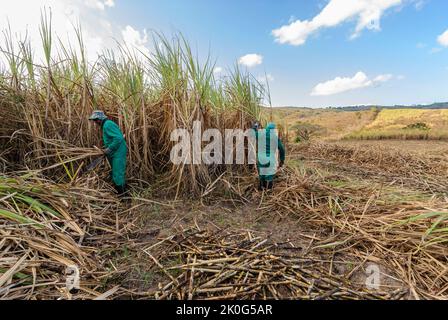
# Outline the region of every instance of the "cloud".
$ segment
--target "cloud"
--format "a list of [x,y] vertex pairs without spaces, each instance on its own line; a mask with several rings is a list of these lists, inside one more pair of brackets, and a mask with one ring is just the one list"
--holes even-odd
[[[73,25],[80,23],[83,33],[83,37],[89,60],[95,60],[100,52],[106,48],[111,48],[115,46],[114,37],[118,38],[119,34],[111,22],[107,14],[106,8],[112,8],[116,3],[111,0],[33,0],[17,0],[11,1],[1,0],[0,23],[0,30],[7,28],[9,22],[12,32],[17,38],[22,39],[27,35],[35,52],[36,63],[40,63],[44,56],[41,43],[39,30],[40,22],[40,13],[45,7],[48,13],[51,9],[52,15],[52,21],[54,45],[58,44],[56,34],[60,39],[64,43],[70,42],[75,48],[77,45],[77,40]],[[3,45],[1,37],[0,39],[0,46]],[[4,58],[0,53],[0,60]]]
[[[43,54],[39,31],[40,19],[40,13],[44,8],[52,13],[52,27],[54,34],[55,45],[58,36],[65,45],[70,42],[75,48],[78,44],[74,26],[80,24],[82,28],[84,41],[89,61],[95,61],[104,49],[112,49],[117,47],[114,39],[122,42],[131,49],[149,55],[149,49],[147,48],[148,36],[146,29],[140,31],[129,25],[123,28],[117,27],[109,17],[106,9],[115,8],[115,0],[19,0],[11,1],[2,0],[2,12],[0,12],[0,30],[7,28],[9,20],[13,34],[18,34],[22,39],[26,33],[31,40],[32,47],[36,50],[35,54],[38,62],[43,60]],[[22,9],[26,7],[26,12]]]
[[146,29],[145,29],[141,32],[133,28],[132,26],[128,25],[121,32],[124,43],[130,48],[136,50],[136,52],[140,52],[148,56],[150,52],[146,45],[148,42],[148,35]]
[[215,67],[213,72],[215,73],[213,74],[219,74],[223,72],[223,68],[221,67]]
[[263,56],[262,56],[258,54],[247,54],[239,59],[238,63],[241,65],[243,65],[250,68],[255,66],[260,65],[263,63]]
[[427,1],[425,0],[414,0],[414,5],[417,11],[419,11],[426,5]]
[[424,43],[421,42],[417,43],[416,47],[419,49],[423,49],[427,47],[428,46]]
[[262,83],[269,82],[274,82],[275,80],[275,79],[272,74],[268,73],[268,74],[260,76],[257,77],[257,81]]
[[332,80],[319,84],[315,86],[311,93],[312,96],[327,96],[358,89],[363,88],[369,87],[383,83],[388,81],[392,79],[393,75],[389,74],[385,74],[377,76],[373,79],[369,79],[369,78],[365,73],[360,71],[352,77],[338,77]]
[[437,40],[439,44],[445,47],[448,47],[448,30],[446,30],[446,31],[439,36],[438,36]]
[[355,30],[351,37],[352,38],[358,37],[364,29],[373,30],[380,30],[380,21],[385,11],[391,8],[402,4],[402,0],[330,0],[328,4],[324,7],[320,13],[311,20],[297,20],[272,31],[275,41],[281,44],[288,44],[296,46],[302,45],[307,41],[308,37],[321,29],[334,27],[350,20],[357,19],[357,24]]
[[114,0],[108,0],[104,1],[105,6],[110,7],[114,7],[115,5],[115,4]]
[[107,8],[105,7],[111,8],[115,6],[115,4],[114,0],[84,0],[84,4],[89,7],[92,8],[101,10],[105,10]]
[[375,80],[372,81],[377,82],[386,82],[392,79],[393,77],[393,75],[391,74],[383,74],[385,75],[380,75],[373,79]]
[[428,52],[431,54],[436,54],[442,51],[443,49],[439,47],[434,47]]

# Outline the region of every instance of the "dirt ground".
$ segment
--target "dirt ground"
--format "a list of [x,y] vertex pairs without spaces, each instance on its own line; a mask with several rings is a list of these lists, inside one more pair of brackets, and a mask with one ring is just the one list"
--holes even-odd
[[[279,245],[290,254],[304,257],[311,251],[318,253],[330,274],[350,274],[351,281],[361,287],[367,287],[368,269],[369,263],[363,263],[355,257],[347,256],[333,249],[316,249],[319,243],[323,243],[330,238],[338,237],[330,230],[315,229],[312,225],[303,222],[298,216],[272,214],[266,213],[259,205],[264,194],[257,191],[254,184],[252,195],[249,203],[238,205],[228,199],[224,198],[216,202],[204,203],[194,200],[190,201],[174,202],[167,205],[162,199],[159,204],[155,203],[142,206],[139,211],[142,230],[150,230],[144,241],[140,244],[141,248],[148,247],[159,241],[175,233],[180,229],[186,229],[194,225],[199,229],[220,230],[251,234],[251,236],[267,239],[272,243]],[[424,182],[420,185],[413,183],[396,182],[394,177],[380,171],[370,170],[331,161],[318,161],[305,153],[293,153],[289,155],[288,166],[293,167],[299,167],[303,170],[319,170],[320,174],[332,178],[335,185],[347,183],[363,186],[370,185],[376,185],[388,198],[405,198],[410,200],[419,199],[425,199],[431,197]],[[144,293],[156,291],[164,277],[152,268],[147,269],[148,261],[145,255],[136,257],[134,272],[126,275],[124,282],[130,287],[137,288]],[[395,275],[393,270],[389,270],[382,265],[381,261],[376,261],[381,273],[381,285],[379,290],[386,291],[401,290],[406,287]],[[410,145],[420,148],[419,152],[428,152],[440,154],[447,147],[442,143],[411,142]],[[377,144],[387,148],[407,148],[398,142],[388,141],[387,143],[377,142]],[[354,266],[361,266],[361,268],[353,270]],[[370,147],[376,143],[368,143]]]

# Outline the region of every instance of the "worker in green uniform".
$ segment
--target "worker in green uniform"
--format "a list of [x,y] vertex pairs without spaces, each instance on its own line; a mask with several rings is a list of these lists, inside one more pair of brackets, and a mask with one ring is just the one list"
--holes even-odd
[[286,154],[284,145],[276,133],[276,127],[274,123],[269,123],[264,131],[259,122],[255,122],[253,126],[255,133],[258,148],[257,155],[257,166],[259,177],[259,190],[261,191],[267,189],[273,189],[275,175],[277,170],[276,151],[279,150],[280,161],[279,166],[283,168]]
[[118,125],[107,117],[103,111],[94,111],[89,120],[94,122],[101,127],[104,147],[104,152],[112,168],[111,176],[115,189],[120,196],[124,195],[126,191],[126,180],[125,182],[127,147],[124,136]]

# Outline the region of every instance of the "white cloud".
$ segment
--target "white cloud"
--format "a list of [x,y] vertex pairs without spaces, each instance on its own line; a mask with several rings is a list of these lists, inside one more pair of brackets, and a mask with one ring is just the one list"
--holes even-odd
[[[69,42],[75,47],[77,46],[77,39],[74,27],[79,22],[82,28],[84,41],[89,61],[95,61],[105,48],[116,48],[116,43],[114,39],[121,41],[131,49],[149,55],[149,49],[145,46],[148,42],[148,35],[146,29],[139,31],[128,25],[122,29],[113,24],[107,13],[107,8],[114,8],[115,0],[18,0],[12,1],[0,0],[1,10],[0,15],[0,30],[6,28],[9,20],[13,34],[19,34],[23,37],[27,32],[32,42],[32,47],[36,50],[35,54],[38,62],[42,62],[43,56],[39,30],[40,22],[40,13],[44,8],[52,13],[52,21],[53,37],[55,44],[58,36],[65,45]],[[23,10],[24,6],[28,10]]]
[[431,54],[436,54],[442,51],[443,49],[439,47],[434,47],[428,52]]
[[386,82],[392,79],[393,77],[393,75],[391,74],[383,74],[385,75],[380,75],[376,77],[373,81],[376,82]]
[[416,9],[416,10],[420,11],[425,6],[427,1],[425,0],[414,0],[414,5]]
[[105,6],[110,7],[110,8],[115,6],[115,1],[113,0],[108,0],[104,1]]
[[342,23],[353,19],[357,19],[357,25],[353,34],[352,38],[359,36],[364,29],[375,30],[380,30],[380,20],[385,11],[393,7],[401,4],[403,0],[330,0],[320,13],[311,20],[297,20],[272,31],[272,33],[275,38],[276,42],[283,44],[290,44],[296,46],[303,45],[307,40],[309,36],[321,29],[338,26]]
[[223,68],[221,67],[215,67],[213,72],[216,74],[219,74],[223,72]]
[[255,66],[260,65],[263,63],[263,56],[262,56],[258,54],[247,54],[239,59],[238,63],[245,66],[250,68]]
[[267,82],[274,82],[275,80],[275,79],[272,74],[269,73],[269,74],[264,75],[257,77],[257,81],[264,83]]
[[[43,53],[39,31],[41,11],[46,7],[47,13],[51,8],[54,45],[57,46],[57,35],[65,45],[69,41],[75,48],[77,45],[77,39],[73,26],[79,22],[82,28],[84,41],[89,60],[95,60],[97,56],[103,49],[115,46],[113,38],[120,34],[114,28],[104,9],[106,7],[113,7],[116,3],[111,0],[31,0],[16,0],[12,1],[6,0],[0,0],[0,30],[7,28],[9,22],[14,35],[23,39],[26,34],[31,41],[32,46],[35,51],[36,62],[40,63],[43,57]],[[0,53],[0,60],[4,58]],[[2,40],[0,37],[0,45],[2,45]]]
[[392,79],[394,75],[388,74],[384,74],[378,76],[371,80],[365,73],[360,71],[352,77],[338,77],[332,80],[322,83],[318,84],[313,90],[311,94],[313,96],[327,96],[362,88],[369,87],[382,83],[386,82]]
[[438,37],[438,39],[437,39],[439,44],[445,47],[448,47],[448,30],[445,31],[445,32]]
[[128,25],[122,31],[122,37],[124,42],[129,48],[134,49],[137,51],[135,52],[140,52],[146,55],[149,55],[149,49],[145,46],[148,42],[148,35],[146,29],[145,29],[141,32]]
[[416,47],[419,49],[423,49],[427,47],[428,46],[424,43],[421,42],[417,43]]
[[85,5],[91,8],[93,8],[101,10],[105,10],[107,6],[108,7],[111,8],[115,6],[115,4],[114,0],[84,0]]

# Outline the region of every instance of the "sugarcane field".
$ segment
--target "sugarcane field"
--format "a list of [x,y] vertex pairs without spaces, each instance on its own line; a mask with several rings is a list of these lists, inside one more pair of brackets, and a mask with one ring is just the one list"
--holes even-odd
[[[370,300],[448,300],[448,101],[448,5],[445,1],[377,0],[349,1],[229,1],[224,3],[202,1],[38,0],[0,1],[0,283],[0,300],[175,300],[179,301]],[[269,315],[272,310],[260,306],[236,311]],[[179,310],[184,314],[202,310]],[[224,16],[234,14],[234,23]]]

